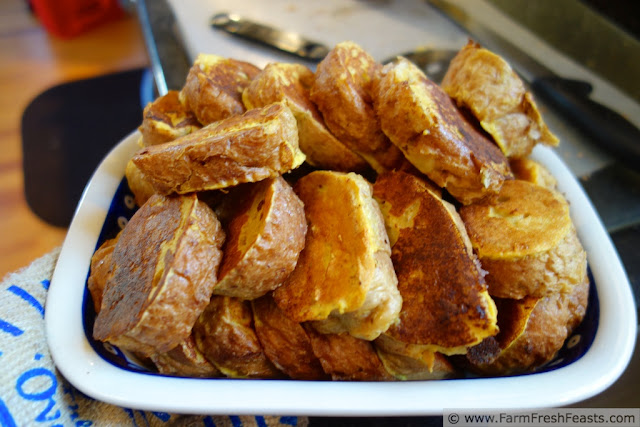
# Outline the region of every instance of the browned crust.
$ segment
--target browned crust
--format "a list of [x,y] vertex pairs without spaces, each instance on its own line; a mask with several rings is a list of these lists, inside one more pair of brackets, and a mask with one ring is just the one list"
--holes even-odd
[[253,317],[250,302],[231,297],[219,296],[213,296],[209,304],[199,317],[193,329],[194,337],[197,347],[211,363],[215,365],[224,375],[234,378],[280,378],[284,376],[267,358],[255,332],[253,325]]
[[548,169],[538,162],[529,158],[512,158],[509,163],[515,178],[520,180],[527,181],[532,183],[549,189],[556,190],[557,188],[557,181]]
[[557,246],[572,228],[568,202],[559,193],[522,180],[512,180],[505,183],[498,193],[474,204],[460,208],[460,214],[468,230],[474,248],[481,259],[508,259],[543,252]]
[[572,288],[578,285],[582,282],[587,266],[586,254],[577,236],[576,232],[573,227],[556,247],[542,253],[506,260],[481,259],[482,267],[488,272],[487,279],[490,295],[506,298],[522,298],[526,296],[543,296],[553,292],[570,292]]
[[313,351],[320,361],[325,372],[330,375],[333,380],[340,381],[349,381],[353,380],[364,381],[388,381],[394,378],[387,372],[377,354],[373,344],[369,341],[356,338],[346,333],[338,334],[322,334],[306,323],[305,328],[311,341]]
[[205,125],[236,115],[244,113],[245,109],[242,99],[242,91],[259,72],[259,68],[249,63],[229,58],[225,58],[215,55],[199,54],[188,73],[185,84],[180,93],[180,98],[188,110],[192,111],[201,123]]
[[281,104],[275,103],[263,108],[251,110],[240,116],[233,116],[205,127],[197,131],[168,143],[144,148],[133,156],[133,161],[159,194],[185,193],[223,188],[246,182],[253,182],[280,175],[300,165],[305,159],[298,146],[298,135],[296,122],[289,108]]
[[279,176],[254,183],[227,228],[227,236],[222,263],[219,270],[219,280],[214,290],[215,294],[236,297],[249,300],[260,297],[281,285],[295,267],[300,253],[304,247],[307,228],[303,204],[283,177]]
[[299,146],[306,156],[306,161],[311,165],[321,169],[362,172],[368,170],[368,163],[358,155],[348,148],[328,130],[320,113],[315,105],[310,99],[310,89],[314,81],[314,73],[302,64],[269,63],[243,92],[243,101],[247,109],[265,106],[275,102],[284,102],[292,111],[297,121],[299,134]]
[[376,86],[375,105],[382,129],[413,165],[439,186],[446,189],[461,203],[467,204],[498,190],[504,181],[512,177],[507,160],[498,147],[474,126],[467,116],[460,111],[445,92],[436,84],[428,79],[418,67],[404,58],[400,58],[393,63],[387,64],[382,70]]
[[544,122],[533,99],[533,95],[525,89],[524,84],[505,60],[474,42],[470,41],[452,60],[441,84],[442,88],[461,106],[469,109],[477,118],[482,126],[495,140],[507,157],[527,157],[535,145],[539,143],[554,146],[558,145],[558,138],[553,135]]
[[438,380],[457,377],[459,374],[453,364],[441,353],[426,351],[419,356],[410,355],[388,352],[376,346],[378,355],[386,370],[398,380]]
[[293,379],[304,380],[321,380],[330,378],[325,373],[319,360],[315,355],[311,346],[311,342],[303,326],[287,317],[277,306],[270,295],[265,296],[252,301],[255,331],[269,360],[282,371]]
[[315,74],[315,81],[310,93],[311,99],[318,107],[327,126],[338,139],[364,158],[378,172],[383,172],[397,167],[403,160],[402,153],[393,145],[382,131],[373,106],[373,99],[370,92],[374,76],[380,66],[367,52],[354,42],[347,41],[337,44],[318,65]]
[[[295,269],[284,284],[274,291],[274,298],[279,307],[290,317],[298,322],[331,320],[331,332],[348,331],[356,336],[367,339],[373,339],[383,331],[396,319],[401,303],[393,270],[385,268],[385,257],[390,267],[390,250],[382,216],[376,203],[372,197],[370,184],[359,175],[317,170],[300,179],[294,189],[304,204],[308,227],[306,242]],[[372,311],[375,315],[369,316]]]
[[222,254],[220,249],[224,240],[224,233],[213,211],[206,205],[199,203],[195,195],[172,197],[154,195],[136,212],[120,235],[112,254],[114,269],[113,275],[105,285],[101,309],[96,319],[93,334],[95,338],[147,356],[169,351],[188,337],[195,321],[209,301],[216,279],[216,275]]
[[113,276],[114,268],[115,267],[112,261],[112,254],[120,234],[118,234],[115,238],[109,239],[104,242],[93,255],[91,259],[90,272],[87,282],[87,286],[93,301],[95,312],[99,313],[101,306],[105,286],[108,280]]
[[488,296],[483,274],[471,250],[466,232],[454,208],[435,194],[418,177],[398,171],[380,175],[374,185],[374,196],[380,205],[392,244],[392,259],[398,279],[398,288],[404,301],[399,319],[384,334],[402,343],[432,346],[442,351],[458,353],[488,337],[497,333],[494,302]]
[[171,89],[168,93],[147,104],[144,109],[142,123],[139,128],[142,138],[142,146],[156,145],[176,139],[176,138],[190,133],[202,127],[196,116],[183,105],[179,99],[179,92]]
[[495,358],[487,363],[471,360],[473,370],[486,375],[507,375],[532,371],[548,362],[552,359],[576,326],[583,320],[586,311],[589,289],[588,278],[584,282],[574,287],[569,293],[559,292],[551,294],[543,298],[527,298],[520,300],[496,300],[499,312],[499,324],[501,328],[501,332],[496,338],[501,350],[500,354]]
[[160,353],[149,356],[160,373],[175,376],[196,377],[205,378],[218,377],[222,375],[220,371],[204,357],[197,347],[192,334],[187,339],[171,350],[166,353]]
[[130,190],[134,196],[134,200],[137,206],[141,206],[156,192],[153,186],[132,160],[130,158],[125,168],[125,177]]
[[578,238],[570,216],[568,202],[557,192],[522,180],[515,180],[505,183],[499,193],[473,205],[462,207],[460,212],[475,251],[488,274],[486,278],[491,295],[504,298],[522,298],[526,296],[543,296],[550,292],[569,291],[574,286],[582,283],[586,270],[586,254]]
[[332,312],[326,320],[311,321],[314,328],[322,333],[340,333],[346,331],[355,337],[367,340],[374,340],[382,333],[388,329],[390,325],[397,321],[402,305],[402,298],[397,288],[397,280],[391,259],[386,251],[379,251],[374,255],[375,263],[375,271],[364,302],[358,310],[341,314],[337,311]]

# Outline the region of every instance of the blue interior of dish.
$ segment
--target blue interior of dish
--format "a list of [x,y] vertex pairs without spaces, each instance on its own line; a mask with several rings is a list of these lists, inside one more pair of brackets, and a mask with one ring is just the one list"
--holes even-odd
[[[599,305],[596,287],[591,271],[588,270],[590,285],[588,308],[582,323],[578,326],[559,351],[554,359],[541,368],[537,369],[536,373],[558,369],[574,362],[584,355],[590,347],[596,334],[599,318]],[[96,314],[91,297],[85,285],[85,292],[83,300],[83,318],[85,335],[93,349],[106,361],[118,367],[129,371],[157,375],[161,375],[149,369],[133,357],[114,346],[110,344],[94,340],[92,332]],[[105,241],[116,236],[134,214],[136,210],[132,192],[124,178],[115,193],[97,243],[96,249]]]

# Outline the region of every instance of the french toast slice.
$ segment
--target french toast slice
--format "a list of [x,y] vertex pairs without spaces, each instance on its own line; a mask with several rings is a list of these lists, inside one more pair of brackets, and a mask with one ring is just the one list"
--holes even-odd
[[365,159],[377,173],[396,168],[404,159],[402,153],[393,145],[382,131],[373,106],[373,100],[370,92],[373,79],[380,65],[362,47],[351,41],[345,41],[336,45],[318,65],[315,74],[315,80],[310,92],[311,100],[316,104],[322,115],[327,126],[338,139]]
[[391,252],[381,213],[371,193],[371,184],[358,174],[329,171],[315,171],[302,178],[295,184],[294,189],[304,204],[308,228],[305,245],[295,268],[284,284],[274,291],[274,299],[287,316],[298,322],[313,321],[314,326],[324,333],[348,332],[355,337],[372,340],[385,330],[396,320],[402,301],[396,285],[397,281],[390,257]]
[[440,353],[431,351],[423,351],[422,353],[414,355],[409,349],[404,353],[392,353],[384,350],[377,345],[377,353],[385,368],[395,379],[404,381],[417,380],[437,380],[457,377],[459,374],[455,367],[445,356]]
[[253,182],[280,175],[304,163],[305,155],[299,150],[297,126],[295,119],[289,108],[279,102],[263,108],[254,109],[238,116],[233,116],[214,123],[194,132],[167,143],[143,148],[134,155],[132,160],[159,194],[186,193],[223,188],[246,182]]
[[131,158],[127,163],[125,169],[125,177],[130,190],[133,194],[135,203],[138,206],[142,206],[156,192],[152,184],[140,170]]
[[201,124],[206,125],[236,115],[243,114],[246,110],[242,101],[242,92],[259,72],[259,68],[252,64],[234,59],[211,54],[199,54],[191,67],[187,76],[186,81],[179,94],[179,99],[189,111],[193,112]]
[[467,204],[498,190],[504,181],[512,177],[507,160],[498,147],[480,131],[470,121],[455,105],[446,93],[435,83],[429,80],[417,66],[400,56],[396,61],[383,66],[375,85],[375,107],[382,129],[392,142],[401,149],[407,160],[439,186],[445,189],[461,203]]
[[182,342],[190,335],[194,323],[209,302],[216,280],[216,275],[222,254],[221,249],[224,239],[224,231],[212,210],[204,204],[199,202],[196,195],[169,197],[154,195],[135,213],[120,234],[112,253],[113,272],[105,284],[101,308],[95,320],[93,335],[96,340],[104,341],[145,356],[167,352]]
[[541,296],[558,291],[569,292],[572,287],[582,283],[586,268],[586,254],[579,240],[569,212],[569,205],[559,192],[522,180],[506,181],[498,193],[474,204],[462,207],[460,212],[475,251],[488,274],[486,278],[490,294],[497,297],[518,299],[528,296]]
[[87,280],[87,287],[90,293],[96,314],[99,313],[102,303],[104,289],[107,282],[113,275],[114,267],[112,260],[112,254],[120,234],[115,237],[104,241],[92,256],[90,266],[90,274]]
[[256,334],[269,360],[277,367],[292,379],[307,380],[322,380],[330,378],[325,373],[319,360],[313,352],[310,339],[302,324],[293,321],[282,312],[275,303],[271,295],[267,294],[263,297],[251,301],[254,319],[254,326]]
[[557,190],[557,181],[556,179],[547,168],[540,163],[528,157],[526,158],[512,158],[509,163],[515,178],[520,180],[527,181],[540,186],[553,190]]
[[309,337],[313,351],[319,360],[324,371],[335,381],[389,381],[394,379],[386,370],[377,354],[372,342],[354,337],[347,333],[333,334],[335,333],[326,334],[320,333],[309,324],[304,324]]
[[283,102],[291,109],[297,121],[300,148],[306,156],[306,161],[311,165],[317,168],[349,172],[362,172],[368,169],[368,164],[364,159],[348,148],[328,130],[316,106],[311,102],[309,93],[314,81],[314,73],[302,64],[270,63],[256,76],[244,91],[242,97],[245,107],[249,109],[265,106],[275,102]]
[[225,375],[232,378],[281,378],[285,375],[275,367],[266,356],[253,327],[253,316],[250,302],[236,298],[214,295],[209,303],[197,320],[193,328],[193,334],[197,347],[208,360]]
[[473,252],[464,226],[455,208],[432,191],[419,177],[400,171],[380,175],[374,185],[373,195],[378,202],[384,217],[392,249],[391,257],[398,279],[398,287],[404,303],[398,319],[376,342],[383,350],[394,353],[407,354],[406,345],[415,346],[414,350],[419,356],[426,350],[440,352],[447,355],[465,353],[467,349],[498,332],[495,304],[489,295],[482,270]]
[[307,227],[303,204],[290,186],[280,175],[252,184],[242,196],[241,203],[237,208],[226,230],[227,237],[223,252],[224,253],[218,273],[218,282],[214,289],[214,294],[230,296],[251,300],[262,296],[281,285],[294,268],[305,243]]
[[141,134],[141,145],[144,146],[156,145],[173,140],[179,137],[190,133],[202,127],[200,123],[193,112],[189,111],[179,100],[179,91],[171,90],[164,95],[159,97],[146,105],[143,111],[143,119],[141,124],[138,128]]
[[531,93],[527,91],[521,79],[503,58],[470,40],[452,60],[440,86],[456,101],[459,106],[469,109],[478,120],[483,128],[490,134],[507,157],[527,157],[536,144],[558,146],[559,139],[549,130],[542,117]]
[[207,360],[197,347],[195,340],[192,334],[177,346],[165,353],[156,353],[149,357],[160,373],[173,376],[177,376],[207,378],[218,377],[222,376],[221,372],[212,364]]
[[530,372],[552,360],[575,328],[584,318],[588,302],[589,282],[585,276],[585,281],[572,289],[570,293],[558,292],[542,297],[529,296],[518,300],[495,298],[498,311],[498,324],[501,332],[493,338],[499,350],[498,354],[488,359],[482,356],[483,348],[488,343],[481,343],[478,349],[471,349],[467,355],[471,371],[485,375],[502,376]]

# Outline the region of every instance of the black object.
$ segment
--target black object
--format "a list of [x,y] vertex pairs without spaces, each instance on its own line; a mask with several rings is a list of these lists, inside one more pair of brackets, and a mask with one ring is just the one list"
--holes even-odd
[[623,28],[637,39],[640,40],[640,3],[636,2],[603,0],[581,0],[593,9],[609,18]]
[[26,108],[23,114],[21,125],[23,157],[24,186],[27,203],[34,213],[50,224],[61,227],[68,227],[84,189],[93,172],[112,147],[141,124],[143,106],[151,97],[153,80],[147,76],[148,70],[141,68],[93,78],[65,83],[49,89],[36,97]]

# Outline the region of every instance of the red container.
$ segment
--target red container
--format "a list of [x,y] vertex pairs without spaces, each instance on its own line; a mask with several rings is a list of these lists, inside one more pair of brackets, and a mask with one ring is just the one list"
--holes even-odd
[[118,18],[123,15],[123,11],[119,5],[117,0],[31,0],[32,8],[42,24],[49,33],[62,38],[71,38],[79,34],[104,22]]

